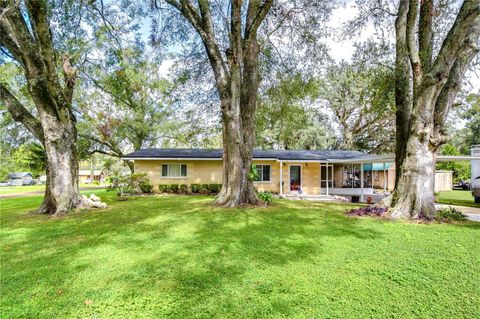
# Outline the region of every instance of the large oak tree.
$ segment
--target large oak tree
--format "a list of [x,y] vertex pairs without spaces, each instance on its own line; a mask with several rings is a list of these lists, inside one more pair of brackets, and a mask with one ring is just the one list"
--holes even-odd
[[6,83],[0,83],[0,100],[5,104],[15,120],[21,122],[42,144],[46,153],[46,166],[47,182],[44,200],[37,212],[59,215],[63,214],[74,208],[85,205],[79,192],[78,177],[78,163],[76,149],[77,131],[75,125],[75,118],[72,107],[72,97],[75,86],[76,72],[72,66],[68,54],[60,57],[54,46],[51,29],[49,23],[49,10],[47,1],[27,0],[21,3],[16,1],[0,0],[0,44],[4,52],[8,52],[22,67],[28,86],[28,91],[36,107],[36,115],[30,113],[27,109],[10,91]]
[[212,13],[212,4],[207,0],[199,0],[195,3],[188,0],[166,0],[166,2],[178,10],[200,36],[214,74],[217,89],[220,100],[221,114],[223,129],[223,183],[221,191],[216,200],[217,205],[231,207],[248,204],[255,205],[261,203],[255,192],[254,184],[248,177],[251,167],[254,142],[254,118],[257,101],[257,97],[260,80],[258,66],[259,62],[260,46],[257,38],[258,30],[272,6],[274,0],[252,0],[248,1],[236,0],[230,1],[228,16],[225,20],[228,43],[227,49],[223,51],[218,39],[219,35],[215,27],[214,15]]
[[[480,0],[465,0],[462,5],[451,28],[443,40],[436,39],[433,30],[436,3],[432,0],[400,0],[395,26],[396,32],[396,123],[396,187],[392,196],[390,213],[393,218],[415,218],[420,216],[430,218],[435,214],[434,197],[434,172],[437,149],[447,141],[445,122],[450,109],[461,86],[466,70],[477,53],[480,29]],[[435,51],[434,43],[442,43]]]

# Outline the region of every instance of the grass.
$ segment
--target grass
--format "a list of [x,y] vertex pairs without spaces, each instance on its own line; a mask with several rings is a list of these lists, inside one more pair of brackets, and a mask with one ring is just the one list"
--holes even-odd
[[76,213],[61,219],[53,219],[25,214],[40,203],[41,196],[1,200],[1,290],[0,311],[2,317],[53,318],[321,318],[475,318],[480,312],[480,224],[467,223],[449,224],[417,224],[369,218],[348,218],[342,212],[355,206],[348,204],[334,204],[276,200],[273,207],[253,209],[224,209],[211,207],[212,197],[182,196],[137,197],[118,202],[111,192],[94,191],[110,205],[107,210]]
[[454,205],[480,208],[480,204],[474,202],[474,198],[470,191],[462,190],[453,190],[451,191],[447,191],[439,192],[436,198],[436,202],[449,205]]
[[[23,186],[4,186],[0,187],[0,195],[21,194],[32,192],[37,192],[46,190],[45,189],[45,185],[28,185]],[[86,188],[103,187],[106,185],[86,184],[82,184],[78,185],[82,188]]]
[[4,186],[0,187],[0,195],[15,194],[19,194],[31,192],[44,191],[45,189],[45,185],[31,185],[27,186]]

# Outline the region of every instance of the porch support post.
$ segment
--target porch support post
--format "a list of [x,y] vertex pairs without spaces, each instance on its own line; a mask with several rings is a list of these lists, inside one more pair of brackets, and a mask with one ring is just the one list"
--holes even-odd
[[383,163],[383,169],[384,185],[384,190],[383,195],[386,195],[387,181],[388,175],[387,177],[386,170],[386,166],[384,161]]
[[283,164],[281,160],[280,163],[280,189],[279,194],[282,195],[283,195]]
[[360,177],[361,181],[360,180],[361,184],[361,192],[360,201],[363,202],[364,202],[364,165],[365,164],[361,163],[361,179]]
[[328,197],[329,193],[329,165],[327,162],[326,166],[327,164],[326,169],[326,194]]

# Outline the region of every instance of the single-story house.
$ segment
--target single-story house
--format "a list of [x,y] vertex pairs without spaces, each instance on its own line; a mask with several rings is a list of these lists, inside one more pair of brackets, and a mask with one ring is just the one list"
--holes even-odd
[[95,181],[102,182],[104,181],[105,175],[101,170],[79,170],[79,179],[80,183],[91,182]]
[[[366,201],[370,197],[382,197],[389,193],[394,187],[395,175],[394,159],[391,155],[379,156],[357,151],[333,150],[253,150],[253,163],[256,167],[258,174],[258,180],[254,182],[258,190],[276,193],[283,195],[302,193],[306,195],[334,195],[359,196],[361,201]],[[122,159],[134,161],[134,169],[136,173],[146,173],[156,190],[159,184],[198,184],[221,183],[223,170],[222,155],[223,151],[219,149],[142,149],[126,155]],[[435,189],[444,189],[444,186]]]
[[32,174],[28,172],[13,172],[8,174],[8,177],[10,185],[15,186],[31,185],[35,183],[34,178]]

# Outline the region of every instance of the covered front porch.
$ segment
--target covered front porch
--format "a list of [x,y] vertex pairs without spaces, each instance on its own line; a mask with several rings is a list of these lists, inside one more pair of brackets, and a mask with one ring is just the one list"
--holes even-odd
[[393,163],[386,161],[392,157],[371,156],[363,159],[349,160],[325,161],[321,162],[315,161],[279,161],[280,166],[279,173],[280,177],[279,194],[282,196],[301,196],[304,198],[311,198],[328,199],[328,196],[334,195],[352,197],[352,201],[369,202],[375,202],[380,200],[390,194],[390,190],[393,189],[395,172]]

